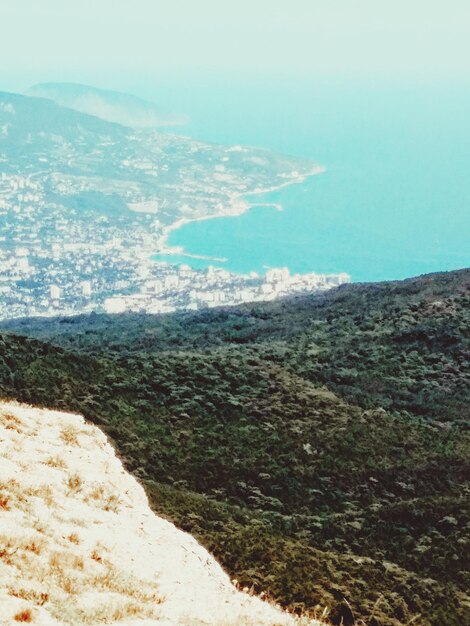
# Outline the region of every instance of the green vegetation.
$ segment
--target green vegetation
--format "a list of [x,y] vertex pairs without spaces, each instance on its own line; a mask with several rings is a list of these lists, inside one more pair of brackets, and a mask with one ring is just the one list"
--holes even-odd
[[460,625],[470,623],[470,569],[468,563],[470,539],[469,479],[470,475],[470,270],[393,283],[344,286],[328,294],[200,313],[169,316],[97,316],[4,323],[0,343],[0,393],[29,402],[79,411],[107,431],[128,467],[145,483],[153,508],[204,542],[237,580],[300,610],[329,606],[333,623],[364,620],[366,624],[396,625],[405,624]]

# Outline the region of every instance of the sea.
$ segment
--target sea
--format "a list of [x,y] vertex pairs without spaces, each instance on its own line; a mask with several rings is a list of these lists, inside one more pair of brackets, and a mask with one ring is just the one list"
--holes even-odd
[[[351,79],[333,80],[297,77],[282,79],[249,79],[215,76],[202,80],[148,85],[139,93],[191,117],[191,124],[171,131],[214,143],[251,145],[314,160],[327,169],[324,173],[276,192],[248,198],[254,206],[243,215],[189,223],[170,233],[168,245],[181,247],[190,255],[159,255],[156,260],[187,264],[200,269],[215,264],[235,273],[264,272],[273,267],[288,267],[291,272],[348,273],[353,281],[371,281],[401,279],[431,272],[457,269],[470,266],[470,82],[446,79],[432,80]],[[257,204],[270,202],[282,205],[281,211]]]

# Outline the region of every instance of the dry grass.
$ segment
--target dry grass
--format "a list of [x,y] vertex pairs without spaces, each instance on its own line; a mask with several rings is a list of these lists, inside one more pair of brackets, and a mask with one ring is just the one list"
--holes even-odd
[[68,468],[64,460],[58,455],[49,457],[44,463],[44,464],[48,465],[47,466],[59,469],[64,469]]
[[93,560],[99,563],[103,561],[103,558],[97,550],[96,549],[92,551],[91,555],[90,555]]
[[[0,621],[6,618],[9,623],[32,623],[40,616],[42,624],[55,617],[62,624],[73,626],[121,621],[131,617],[158,618],[158,609],[161,602],[157,585],[133,575],[125,575],[119,564],[106,559],[107,550],[97,542],[94,551],[82,546],[82,537],[76,532],[80,523],[85,543],[89,523],[103,523],[105,512],[118,510],[119,495],[111,484],[94,485],[90,495],[86,488],[86,478],[89,474],[90,461],[80,447],[81,441],[93,434],[92,430],[79,426],[79,418],[66,418],[57,430],[57,416],[48,417],[47,413],[31,411],[18,405],[12,405],[12,411],[0,410],[0,431],[3,437],[0,452],[0,467],[3,471],[0,483],[0,513],[6,524],[4,532],[0,536],[0,563],[2,579],[6,581],[5,595],[0,608]],[[96,441],[94,452],[102,452],[102,442],[97,437],[88,441],[92,445]],[[44,473],[44,465],[56,471],[48,474],[47,483],[38,481]],[[67,500],[67,496],[78,496],[86,502],[86,508],[82,508],[77,498]],[[69,446],[66,463],[61,452],[65,444]]]
[[23,490],[24,495],[32,497],[37,497],[43,499],[47,506],[52,507],[55,505],[55,500],[53,491],[50,485],[44,484],[37,487],[29,487]]
[[162,597],[158,593],[154,584],[141,580],[137,580],[133,577],[119,570],[110,561],[100,558],[101,572],[91,579],[90,584],[93,589],[113,593],[130,597],[133,601],[138,601],[144,604],[152,604],[156,606],[163,601]]
[[45,521],[38,518],[32,518],[31,523],[31,528],[35,530],[38,533],[42,535],[46,535],[48,532],[49,527]]
[[67,538],[69,542],[75,544],[75,545],[79,545],[80,543],[80,539],[79,535],[75,532],[73,532],[69,534]]
[[9,495],[6,495],[0,494],[0,509],[2,509],[6,511],[11,510],[11,505],[10,507],[11,500]]
[[0,509],[7,511],[14,509],[24,509],[28,499],[25,496],[24,490],[18,482],[14,479],[11,479],[4,482],[0,483]]
[[75,425],[71,424],[66,424],[68,425],[63,426],[60,432],[60,436],[63,442],[69,445],[79,445],[79,441],[78,436],[80,434],[80,430]]
[[96,506],[100,507],[106,511],[118,512],[120,503],[119,495],[112,493],[103,483],[95,483],[87,495],[87,500],[89,499],[95,502]]
[[24,424],[19,418],[11,413],[7,412],[0,413],[0,422],[6,430],[11,430],[16,432],[20,434],[23,432],[23,428]]
[[69,492],[70,493],[75,493],[79,492],[82,488],[83,484],[83,481],[81,477],[78,473],[74,473],[69,475],[66,482]]
[[[4,594],[0,600],[0,622],[5,616],[10,624],[18,622],[47,624],[55,619],[65,626],[95,626],[99,624],[160,622],[197,625],[197,619],[194,615],[182,622],[181,602],[193,612],[195,604],[200,603],[203,612],[214,611],[203,623],[228,624],[226,617],[234,615],[233,624],[256,626],[286,622],[281,613],[272,611],[272,621],[261,611],[262,619],[249,619],[254,598],[234,596],[223,579],[212,573],[203,581],[205,572],[200,563],[210,562],[209,555],[199,553],[186,537],[156,521],[147,506],[143,492],[124,472],[102,435],[73,417],[12,405],[11,411],[2,411],[0,402],[0,431],[2,438],[0,449],[0,515],[7,525],[0,536],[0,564],[2,580],[6,581]],[[195,580],[182,576],[180,586],[165,587],[165,567],[173,567],[174,558]],[[224,618],[214,617],[215,605],[219,604],[226,613]],[[175,600],[173,594],[183,591],[183,595]],[[101,481],[95,482],[98,471]]]
[[41,592],[31,589],[20,588],[16,589],[11,588],[8,590],[8,594],[14,597],[31,602],[38,606],[42,606],[49,600],[49,595],[45,592]]
[[14,615],[14,620],[17,622],[29,623],[33,621],[33,615],[31,609],[26,609]]
[[8,565],[17,564],[17,560],[27,561],[31,555],[39,556],[43,551],[45,544],[44,540],[29,537],[26,535],[21,536],[5,535],[0,535],[0,559]]
[[[137,580],[131,576],[127,576],[110,562],[101,560],[96,566],[101,569],[100,573],[90,577],[90,573],[93,568],[86,566],[82,568],[80,562],[66,563],[62,555],[56,554],[53,564],[53,569],[57,575],[56,579],[59,586],[68,595],[60,602],[54,602],[50,608],[51,615],[68,625],[82,625],[118,622],[130,617],[140,617],[150,619],[158,619],[158,607],[162,600],[154,586],[142,580]],[[91,606],[84,606],[80,602],[80,598],[92,593],[95,597]],[[69,565],[77,567],[81,572],[73,572]]]
[[104,497],[105,493],[105,489],[104,485],[100,483],[101,484],[95,484],[92,488],[89,494],[89,497],[94,500],[102,500]]
[[[8,592],[10,596],[24,600],[37,607],[46,607],[50,614],[62,623],[71,626],[117,622],[130,617],[140,617],[148,619],[158,619],[158,608],[163,600],[155,584],[124,573],[121,569],[101,555],[97,548],[87,557],[79,553],[72,552],[68,549],[53,549],[52,541],[42,543],[22,536],[14,537],[0,537],[0,557],[5,565],[11,566],[17,576],[17,585],[11,584]],[[94,594],[93,606],[85,607],[81,605],[80,600],[85,594]],[[24,613],[30,615],[32,622],[33,614],[30,607]],[[76,546],[67,537],[63,539],[71,546]],[[18,618],[14,617],[15,621],[23,621]]]
[[72,604],[65,605],[59,610],[54,610],[50,613],[58,620],[61,620],[62,623],[74,626],[80,625],[95,626],[102,623],[108,624],[122,621],[128,618],[138,618],[149,619],[156,618],[149,610],[131,601],[114,598],[97,607],[79,607]]
[[62,575],[60,581],[59,579],[59,584],[63,591],[70,596],[77,595],[80,593],[82,588],[80,579],[72,576],[66,575]]
[[118,496],[114,494],[110,494],[106,499],[104,503],[104,507],[103,507],[105,511],[111,511],[115,513],[118,512],[119,508],[120,500]]
[[49,559],[49,566],[51,571],[58,572],[61,574],[75,570],[84,570],[85,566],[84,560],[82,556],[63,550],[65,551],[56,551],[51,553]]
[[43,544],[37,542],[37,541],[33,540],[32,541],[27,543],[24,547],[24,550],[27,551],[31,552],[37,555],[40,555],[43,547]]

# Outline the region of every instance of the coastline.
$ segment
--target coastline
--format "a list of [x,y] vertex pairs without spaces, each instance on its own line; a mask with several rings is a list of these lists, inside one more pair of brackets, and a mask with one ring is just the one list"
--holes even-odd
[[256,189],[252,191],[239,193],[235,193],[230,196],[228,205],[218,213],[192,218],[182,218],[164,228],[162,233],[157,240],[155,252],[152,255],[153,261],[155,256],[166,255],[176,255],[181,256],[218,262],[225,262],[227,259],[192,254],[185,251],[184,247],[180,246],[170,246],[167,244],[170,234],[174,231],[189,223],[209,220],[226,217],[237,217],[247,212],[255,206],[273,206],[277,211],[282,211],[283,207],[277,203],[253,203],[247,202],[244,198],[251,196],[260,195],[275,192],[292,185],[304,183],[309,178],[326,172],[326,167],[319,165],[314,165],[310,172],[303,174],[279,184],[269,187]]

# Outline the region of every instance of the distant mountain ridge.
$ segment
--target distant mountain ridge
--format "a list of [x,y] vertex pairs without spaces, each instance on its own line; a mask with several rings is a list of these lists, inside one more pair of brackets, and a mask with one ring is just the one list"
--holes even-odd
[[63,146],[72,146],[87,153],[93,150],[97,142],[107,142],[111,140],[119,145],[127,140],[132,131],[119,124],[103,120],[91,115],[82,113],[47,99],[0,91],[0,148],[3,158],[2,169],[13,174],[27,174],[35,171],[35,168],[45,169],[45,158],[52,163],[51,169],[58,169],[63,159]]
[[51,100],[62,106],[84,113],[98,117],[104,120],[136,128],[151,128],[169,126],[177,126],[186,124],[189,120],[187,116],[167,111],[153,102],[147,101],[136,96],[116,91],[101,89],[86,85],[71,83],[51,83],[36,84],[27,90],[26,95],[44,98]]

